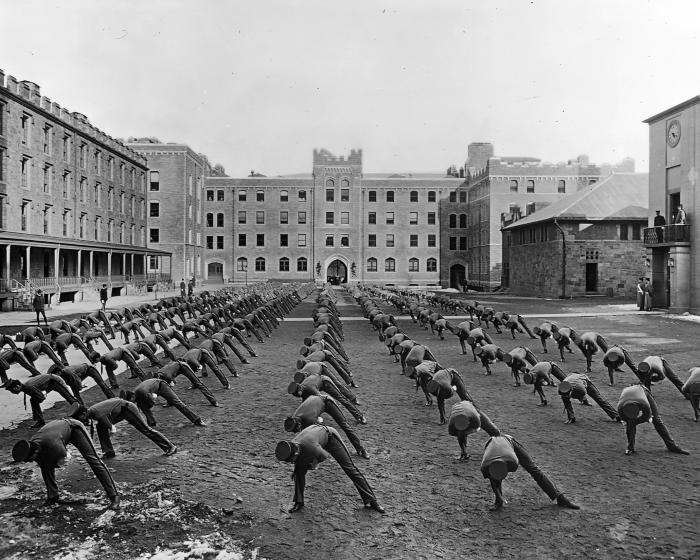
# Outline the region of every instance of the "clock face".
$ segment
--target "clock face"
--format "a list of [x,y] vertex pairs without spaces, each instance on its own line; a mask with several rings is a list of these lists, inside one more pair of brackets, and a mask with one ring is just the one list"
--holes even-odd
[[681,137],[681,127],[680,123],[678,119],[674,119],[668,124],[667,131],[667,142],[670,147],[674,147],[678,145]]

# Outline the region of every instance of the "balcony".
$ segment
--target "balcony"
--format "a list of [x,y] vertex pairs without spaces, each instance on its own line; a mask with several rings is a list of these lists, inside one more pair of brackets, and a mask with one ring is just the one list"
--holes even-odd
[[672,224],[664,226],[644,228],[643,233],[644,247],[681,246],[690,246],[690,229],[688,224]]

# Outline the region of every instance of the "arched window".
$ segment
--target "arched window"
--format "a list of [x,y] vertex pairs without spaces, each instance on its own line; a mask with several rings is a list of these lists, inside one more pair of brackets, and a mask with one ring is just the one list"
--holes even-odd
[[367,260],[367,271],[370,272],[377,272],[377,259],[373,257],[372,257]]
[[413,258],[409,259],[409,272],[419,272],[419,260],[416,258]]
[[284,190],[280,191],[280,202],[288,202],[288,192],[287,190]]
[[217,213],[217,217],[216,221],[217,227],[224,227],[224,214],[222,213]]
[[258,272],[263,272],[266,270],[266,266],[265,259],[262,257],[258,257],[255,261],[255,271]]
[[428,202],[436,202],[436,191],[428,191]]
[[243,257],[239,257],[237,260],[237,271],[241,272],[246,271],[248,267],[248,263],[247,258]]
[[450,214],[449,217],[449,228],[456,228],[457,226],[457,215],[455,214]]
[[371,202],[376,202],[377,200],[377,193],[375,190],[372,190],[368,191],[368,201]]
[[344,177],[341,181],[341,188],[349,188],[349,180],[345,178]]
[[326,188],[334,188],[335,184],[333,179],[332,178],[328,178],[326,181]]
[[436,272],[437,270],[437,260],[434,258],[428,258],[427,261],[426,266],[426,270],[429,272]]
[[467,226],[467,215],[465,214],[460,214],[459,217],[459,227],[462,228],[466,228]]
[[395,272],[395,259],[390,257],[386,259],[385,260],[385,272]]
[[301,257],[297,259],[297,271],[300,272],[306,272],[308,269],[308,263],[306,258],[305,257]]
[[214,222],[213,213],[207,213],[206,218],[206,226],[209,227],[213,227]]
[[290,262],[288,258],[287,257],[283,257],[279,259],[279,271],[282,272],[289,272],[289,266]]
[[239,202],[245,202],[247,199],[247,191],[245,190],[239,190],[238,193],[238,198]]
[[265,198],[265,194],[263,190],[260,190],[256,191],[256,201],[259,202],[264,202]]
[[394,196],[395,194],[393,190],[387,190],[385,194],[386,198],[386,202],[394,202],[395,198]]
[[518,180],[512,179],[514,180],[510,180],[510,191],[513,192],[518,192]]
[[410,191],[410,202],[418,202],[418,191]]

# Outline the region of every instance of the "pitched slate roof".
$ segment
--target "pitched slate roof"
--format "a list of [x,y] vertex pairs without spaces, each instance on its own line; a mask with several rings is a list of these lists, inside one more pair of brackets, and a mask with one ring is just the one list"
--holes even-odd
[[592,221],[630,219],[648,219],[648,173],[614,173],[596,182],[560,199],[548,206],[533,213],[526,217],[511,224],[503,229],[514,229],[518,227],[557,219],[562,220]]

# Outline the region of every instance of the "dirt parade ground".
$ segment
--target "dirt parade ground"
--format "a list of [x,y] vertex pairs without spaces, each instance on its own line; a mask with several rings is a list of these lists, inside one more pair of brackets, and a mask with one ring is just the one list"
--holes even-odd
[[[290,437],[282,425],[301,401],[287,392],[303,340],[312,330],[311,315],[318,289],[298,305],[263,344],[249,338],[257,354],[247,365],[235,362],[241,377],[230,378],[231,390],[225,391],[213,375],[203,380],[223,406],[215,409],[183,380],[174,387],[180,397],[206,421],[203,427],[194,426],[172,408],[155,407],[158,428],[180,448],[169,458],[124,421],[113,436],[117,456],[107,462],[121,494],[121,509],[107,511],[105,495],[91,471],[77,453],[56,475],[62,496],[73,503],[44,507],[45,488],[36,464],[11,462],[13,442],[32,435],[31,420],[0,433],[0,558],[92,559],[259,558],[275,559],[594,558],[700,558],[700,423],[694,423],[691,406],[667,379],[652,388],[661,416],[677,443],[691,455],[670,454],[650,423],[639,426],[635,455],[625,456],[625,426],[609,419],[598,406],[584,407],[574,401],[577,423],[569,424],[556,388],[544,387],[549,405],[541,408],[531,386],[516,387],[505,363],[493,364],[493,375],[485,376],[482,364],[461,353],[457,337],[448,332],[443,340],[413,323],[408,315],[397,316],[397,324],[412,338],[429,347],[443,366],[459,370],[475,403],[506,433],[515,436],[567,497],[582,507],[577,511],[556,507],[522,468],[504,480],[505,508],[492,512],[493,491],[479,469],[486,436],[482,431],[469,437],[470,461],[460,461],[457,441],[440,422],[436,405],[426,406],[422,392],[401,371],[349,292],[336,290],[345,338],[343,345],[359,388],[355,389],[368,422],[355,428],[371,458],[352,456],[386,510],[384,515],[364,507],[357,491],[332,458],[307,474],[306,507],[296,514],[287,513],[293,496],[292,465],[275,459],[275,444]],[[700,365],[700,324],[661,314],[618,312],[623,307],[583,306],[565,302],[493,298],[493,308],[524,314],[530,329],[549,317],[580,332],[597,331],[629,351],[635,363],[650,355],[664,356],[683,380],[692,366]],[[598,353],[590,376],[605,397],[616,407],[621,389],[637,380],[627,367],[618,373],[613,388]],[[494,334],[494,342],[506,351],[520,345],[528,346],[540,360],[560,360],[552,340],[545,355],[538,341],[524,335]],[[574,353],[565,355],[564,372],[585,372],[585,359],[573,344]],[[46,412],[47,421],[62,417],[69,406],[62,401]],[[97,387],[82,393],[88,406],[104,398]],[[140,381],[119,375],[121,388],[132,388]],[[447,402],[447,413],[457,397]]]

